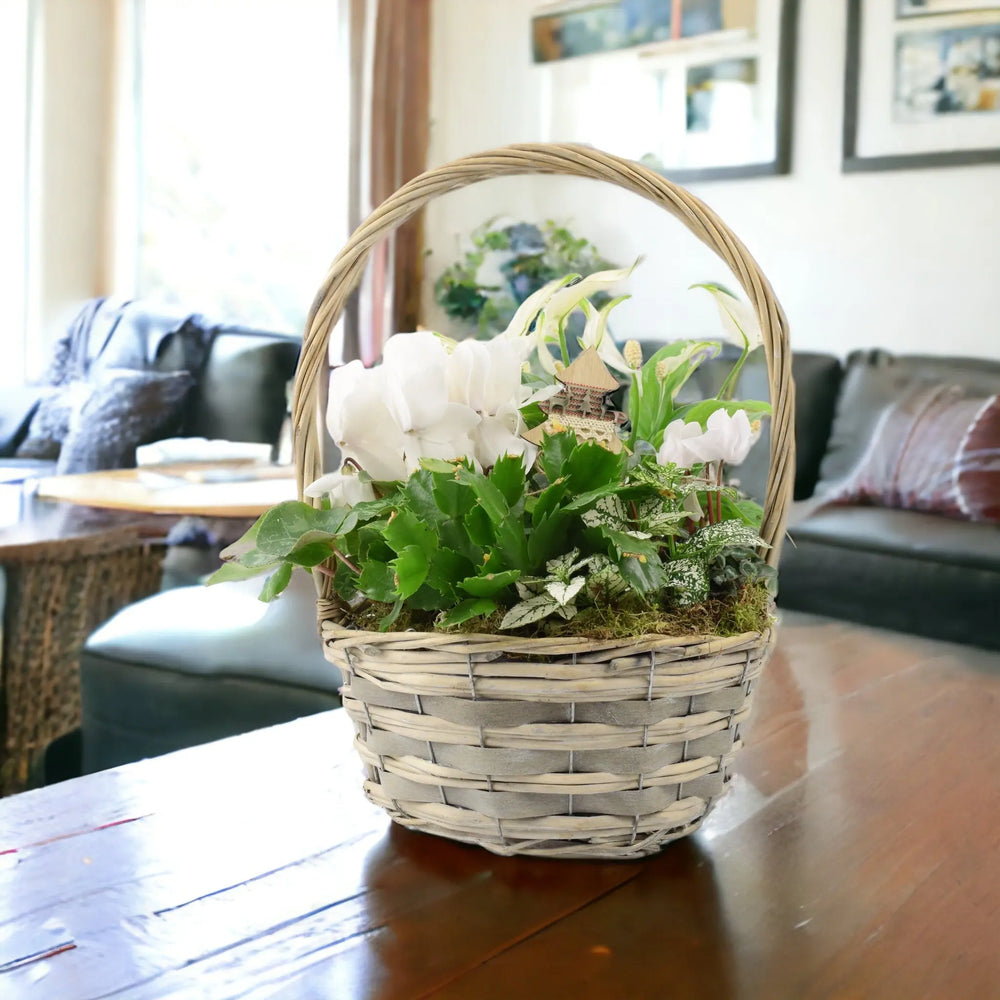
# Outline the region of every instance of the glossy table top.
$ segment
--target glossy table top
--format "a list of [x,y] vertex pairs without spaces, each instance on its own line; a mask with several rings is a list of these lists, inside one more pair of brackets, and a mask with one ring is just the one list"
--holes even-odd
[[746,748],[737,763],[732,789],[699,832],[646,861],[615,863],[506,858],[395,827],[362,797],[348,719],[339,711],[0,800],[0,997],[63,1000],[182,997],[602,998],[986,998],[1000,995],[1000,744],[995,735],[1000,696],[1000,655],[789,613],[761,685]]

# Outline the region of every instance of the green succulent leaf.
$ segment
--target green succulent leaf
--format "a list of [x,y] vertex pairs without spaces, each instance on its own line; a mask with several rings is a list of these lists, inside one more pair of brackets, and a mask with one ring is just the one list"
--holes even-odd
[[442,627],[452,627],[463,623],[472,618],[490,614],[496,610],[497,605],[493,600],[483,597],[472,597],[462,601],[440,618],[438,624]]
[[428,553],[420,545],[415,544],[404,547],[390,564],[395,574],[395,590],[397,595],[404,600],[414,594],[424,582],[427,577],[429,569]]
[[470,576],[460,581],[459,586],[468,593],[476,597],[492,597],[513,584],[521,577],[521,570],[508,570],[497,573],[489,573],[479,576]]

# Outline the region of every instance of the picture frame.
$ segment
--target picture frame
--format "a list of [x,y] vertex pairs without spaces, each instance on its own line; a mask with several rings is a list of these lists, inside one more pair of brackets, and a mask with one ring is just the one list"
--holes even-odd
[[[563,58],[536,63],[532,70],[542,76],[542,138],[583,142],[641,162],[676,181],[685,183],[787,174],[791,169],[796,33],[799,0],[639,0],[650,12],[657,6],[672,8],[673,20],[660,25],[673,36],[621,50],[607,50],[598,43],[587,43],[593,51],[585,54],[570,44]],[[592,28],[600,24],[595,6],[576,8],[590,12]]]
[[[971,165],[1000,162],[1000,1],[987,6],[974,0],[927,0],[927,4],[914,4],[912,0],[898,0],[891,6],[882,0],[848,0],[842,147],[842,172],[853,172]],[[913,14],[914,6],[923,6],[925,13]]]
[[921,17],[954,14],[960,14],[990,10],[998,7],[997,0],[896,0],[896,18]]

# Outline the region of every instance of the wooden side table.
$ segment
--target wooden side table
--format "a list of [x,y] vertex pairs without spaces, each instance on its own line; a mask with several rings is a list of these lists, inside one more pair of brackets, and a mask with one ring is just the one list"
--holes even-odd
[[156,592],[160,584],[162,547],[142,538],[135,529],[116,529],[89,535],[0,550],[0,558],[7,574],[2,659],[2,744],[0,748],[0,796],[25,789],[32,756],[55,738],[75,728],[80,722],[79,652],[89,633],[127,604]]

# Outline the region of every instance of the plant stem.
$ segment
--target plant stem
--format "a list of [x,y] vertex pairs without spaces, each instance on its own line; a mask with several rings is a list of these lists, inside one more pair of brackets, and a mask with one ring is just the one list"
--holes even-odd
[[564,367],[568,367],[569,363],[569,359],[568,350],[565,333],[565,321],[561,321],[558,328],[559,344]]
[[736,380],[750,352],[750,347],[748,338],[744,335],[744,348],[742,354],[729,373],[718,393],[716,398],[720,400],[728,400],[732,395],[735,385]]

